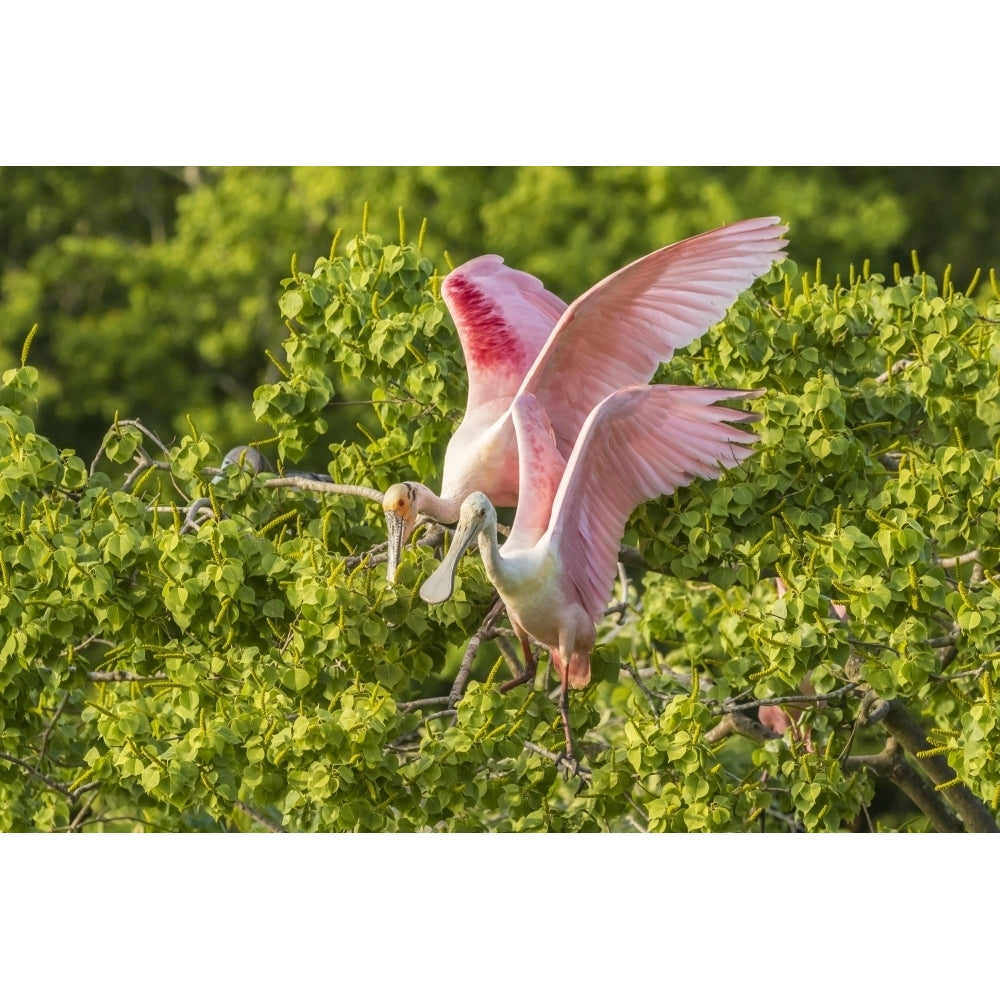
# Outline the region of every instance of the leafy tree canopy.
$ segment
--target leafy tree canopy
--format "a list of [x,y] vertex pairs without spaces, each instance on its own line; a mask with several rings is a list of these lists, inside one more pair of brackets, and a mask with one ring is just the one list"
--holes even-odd
[[[141,420],[172,444],[188,430],[187,419],[221,441],[249,441],[268,432],[253,420],[249,404],[255,387],[275,376],[264,350],[277,351],[286,332],[274,304],[274,290],[295,250],[305,261],[327,252],[337,227],[355,226],[370,201],[372,232],[396,233],[398,206],[405,206],[409,220],[431,219],[424,250],[441,270],[485,252],[500,253],[513,266],[535,273],[568,302],[605,275],[654,248],[740,218],[778,214],[791,224],[791,255],[808,270],[820,257],[830,279],[869,259],[874,272],[887,274],[915,248],[926,269],[940,276],[951,262],[958,285],[967,286],[977,268],[998,267],[993,221],[1000,212],[1000,191],[993,170],[953,168],[621,167],[4,168],[0,174],[0,369],[14,365],[25,330],[40,325],[31,360],[40,371],[38,427],[61,445],[91,455],[116,413]],[[341,406],[327,415],[333,440],[361,440],[358,409]],[[326,460],[326,443],[309,454],[318,467]],[[340,401],[352,398],[349,383],[340,386]]]
[[[642,562],[623,569],[594,655],[594,684],[570,700],[582,769],[569,775],[558,764],[562,733],[549,679],[501,695],[497,684],[508,676],[509,630],[476,557],[465,559],[453,600],[431,609],[416,594],[439,555],[440,535],[427,531],[406,553],[396,587],[387,586],[380,557],[384,531],[379,504],[283,475],[319,441],[338,440],[330,416],[345,387],[370,402],[371,420],[332,448],[328,470],[338,482],[377,491],[404,477],[437,484],[441,450],[465,403],[462,357],[438,289],[445,265],[420,232],[369,225],[282,281],[280,307],[287,334],[240,427],[265,427],[278,475],[221,460],[233,441],[193,420],[173,444],[123,410],[90,461],[38,430],[35,409],[44,390],[30,340],[3,376],[0,392],[0,822],[5,829],[582,830],[994,829],[1000,796],[995,681],[1000,619],[997,530],[1000,292],[992,272],[973,290],[913,264],[888,276],[863,265],[833,277],[787,260],[740,297],[725,320],[660,370],[662,380],[764,389],[756,457],[714,483],[699,483],[636,511],[626,535]],[[183,224],[193,245],[227,222],[193,213]],[[236,281],[226,263],[213,272],[201,258],[203,281]]]

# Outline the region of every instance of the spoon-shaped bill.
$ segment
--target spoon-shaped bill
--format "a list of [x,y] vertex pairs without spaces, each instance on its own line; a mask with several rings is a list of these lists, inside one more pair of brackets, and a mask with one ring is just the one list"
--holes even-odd
[[399,564],[403,546],[409,534],[408,525],[405,519],[393,511],[386,511],[385,515],[387,527],[387,567],[386,574],[387,580],[390,584],[394,583]]
[[426,602],[431,604],[443,602],[451,596],[454,586],[454,579],[459,559],[477,536],[481,524],[466,515],[465,509],[456,528],[455,535],[447,554],[435,570],[425,581],[420,590],[420,596]]

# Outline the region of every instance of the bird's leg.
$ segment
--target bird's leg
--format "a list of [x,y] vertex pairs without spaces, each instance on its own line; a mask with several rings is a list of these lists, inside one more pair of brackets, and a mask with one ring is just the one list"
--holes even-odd
[[559,708],[563,725],[566,744],[566,751],[563,757],[563,762],[576,774],[579,770],[579,764],[575,756],[572,734],[569,717],[568,677],[564,677],[559,696]]
[[524,670],[511,679],[501,684],[498,690],[505,692],[521,684],[532,681],[536,675],[537,665],[529,644],[527,636],[522,634],[520,637],[525,664]]
[[574,774],[579,774],[579,764],[575,757],[572,733],[569,716],[569,659],[564,659],[555,648],[551,648],[550,653],[553,665],[559,677],[561,684],[558,703],[561,716],[566,744],[566,749],[560,760]]

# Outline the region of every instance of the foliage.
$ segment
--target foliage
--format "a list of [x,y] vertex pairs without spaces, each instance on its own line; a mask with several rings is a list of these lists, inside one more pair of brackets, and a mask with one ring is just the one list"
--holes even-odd
[[[309,260],[326,251],[340,219],[357,220],[370,201],[372,231],[395,232],[400,204],[415,219],[432,218],[424,249],[433,260],[460,262],[484,252],[500,253],[513,266],[533,272],[567,302],[596,281],[651,249],[740,218],[781,214],[793,227],[792,256],[810,269],[820,256],[829,275],[846,274],[849,262],[867,258],[885,272],[916,247],[935,274],[950,260],[961,283],[968,282],[976,266],[998,267],[992,221],[1000,210],[1000,186],[994,169],[953,168],[709,167],[443,167],[112,168],[2,167],[0,180],[0,371],[14,364],[23,330],[40,325],[32,357],[41,374],[36,421],[39,431],[82,454],[92,454],[116,413],[134,417],[169,440],[179,440],[191,421],[206,434],[245,441],[266,435],[248,406],[254,389],[274,375],[264,351],[277,351],[285,331],[274,305],[274,287],[286,273],[293,249]],[[352,405],[352,383],[336,385],[339,404],[324,416],[338,441],[364,442],[355,426],[360,419],[371,432],[378,424]]]
[[[994,688],[1000,625],[998,558],[1000,296],[994,283],[983,304],[919,269],[888,281],[864,267],[831,284],[788,261],[742,295],[725,320],[661,370],[663,380],[764,388],[756,457],[714,483],[699,483],[635,512],[626,540],[639,547],[648,568],[623,570],[594,658],[595,683],[569,702],[583,768],[570,775],[558,764],[563,734],[549,679],[501,695],[510,637],[477,558],[465,558],[453,601],[431,608],[415,595],[440,553],[430,532],[407,550],[394,588],[387,585],[379,558],[384,529],[380,508],[366,499],[299,488],[238,464],[216,469],[226,445],[193,426],[170,448],[138,422],[115,421],[91,465],[39,434],[33,418],[40,382],[27,348],[0,388],[0,825],[9,830],[744,830],[956,827],[992,824],[1000,797]],[[417,243],[383,237],[364,230],[284,281],[279,306],[289,328],[277,378],[256,389],[252,416],[269,427],[279,468],[330,435],[328,416],[345,387],[373,403],[362,441],[330,444],[329,472],[341,482],[382,489],[404,477],[439,483],[440,454],[465,400],[462,356],[438,291],[440,268]],[[921,809],[893,792],[887,777],[924,797]]]

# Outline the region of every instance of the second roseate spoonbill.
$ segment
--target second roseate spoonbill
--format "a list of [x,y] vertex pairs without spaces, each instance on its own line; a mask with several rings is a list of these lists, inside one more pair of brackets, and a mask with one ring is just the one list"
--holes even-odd
[[447,446],[440,497],[421,483],[407,482],[392,485],[382,499],[389,533],[387,578],[394,580],[399,555],[421,513],[443,524],[457,521],[462,500],[474,491],[484,492],[498,508],[516,505],[519,489],[517,449],[512,421],[512,402],[522,394],[534,394],[548,416],[560,455],[567,458],[590,411],[618,388],[650,381],[658,365],[720,320],[739,294],[785,255],[784,224],[772,217],[741,221],[662,248],[622,268],[589,289],[568,307],[531,275],[509,268],[495,254],[476,258],[455,269],[442,283],[442,295],[455,323],[463,349],[469,380],[466,414]]
[[431,604],[446,600],[452,592],[458,559],[476,537],[487,573],[503,601],[525,657],[525,672],[502,686],[503,691],[535,675],[530,636],[549,648],[552,664],[561,681],[560,708],[570,759],[574,754],[568,714],[568,689],[585,687],[590,681],[590,653],[614,583],[620,542],[629,516],[641,502],[669,493],[699,477],[711,480],[749,456],[758,436],[740,426],[757,419],[757,414],[714,404],[759,396],[760,392],[667,385],[642,385],[617,390],[594,408],[584,424],[565,467],[553,443],[548,417],[535,396],[522,393],[511,405],[519,455],[520,497],[510,535],[502,547],[498,546],[495,508],[485,494],[476,491],[463,502],[452,545],[443,561],[421,587],[420,596]]

